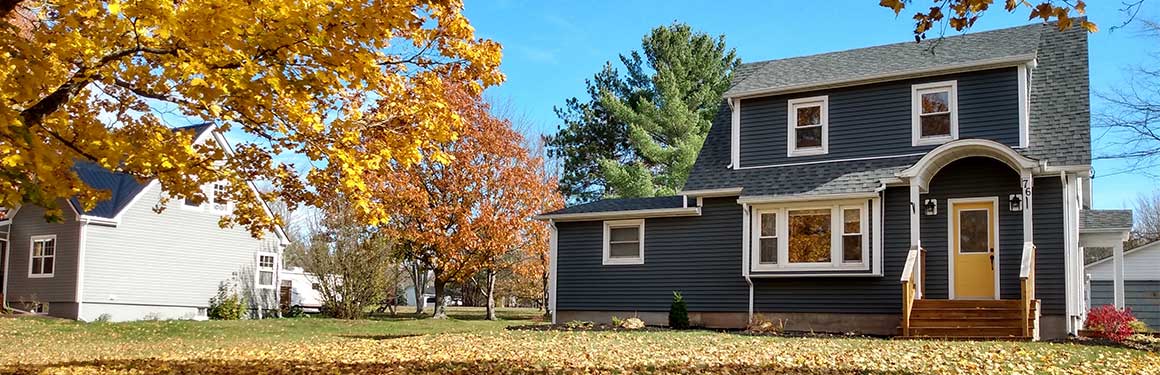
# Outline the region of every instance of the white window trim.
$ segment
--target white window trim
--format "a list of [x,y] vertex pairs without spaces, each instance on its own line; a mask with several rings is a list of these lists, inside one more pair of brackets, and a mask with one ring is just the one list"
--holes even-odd
[[[603,256],[602,265],[639,265],[644,263],[645,224],[643,219],[629,220],[603,221]],[[610,230],[613,228],[625,228],[627,227],[637,227],[639,231],[638,236],[639,252],[640,256],[635,258],[614,258],[610,257]]]
[[[946,81],[912,85],[912,146],[938,145],[955,140],[959,138],[958,110],[957,105],[957,80]],[[921,94],[944,91],[948,92],[948,96],[950,115],[950,134],[946,136],[930,137],[921,137]]]
[[228,184],[223,181],[215,181],[215,182],[208,184],[205,190],[209,193],[206,194],[207,198],[206,204],[209,210],[214,213],[225,214],[232,213],[234,201],[227,201],[224,208],[220,209],[216,208],[216,198],[217,192],[215,187],[219,184]]
[[[775,230],[773,236],[766,236],[762,235],[763,219],[762,214],[774,214],[776,218],[774,223],[780,225],[780,214],[774,209],[766,209],[764,210],[756,210],[755,218],[756,222],[754,234],[756,239],[754,242],[755,249],[754,264],[765,266],[775,266],[781,263],[781,239],[780,230],[775,226]],[[761,261],[761,239],[772,238],[776,240],[778,245],[777,251],[774,255],[777,263],[769,263]]]
[[[801,156],[822,155],[828,154],[828,96],[817,96],[813,97],[801,98],[787,100],[787,157]],[[822,132],[821,147],[798,148],[796,143],[797,117],[797,107],[816,106],[820,106],[820,124]]]
[[[869,222],[870,200],[859,200],[824,202],[810,202],[776,205],[755,205],[750,224],[752,234],[750,241],[751,270],[759,272],[822,271],[869,271],[871,266],[871,254],[875,259],[881,256],[878,247],[871,248],[870,233],[877,238],[881,233],[871,233]],[[823,263],[789,263],[789,228],[788,211],[809,210],[811,209],[829,209],[831,214],[831,261]],[[857,263],[843,262],[842,241],[844,224],[842,220],[843,209],[859,209],[862,238],[862,261]],[[760,222],[762,213],[777,213],[778,264],[760,263]],[[882,219],[876,216],[875,222]]]
[[[278,282],[278,268],[279,261],[277,253],[265,252],[257,252],[255,258],[254,285],[259,289],[276,289]],[[263,270],[268,271],[272,273],[272,283],[269,285],[264,285],[260,283],[260,275]],[[266,256],[272,257],[274,261],[272,267],[267,268],[261,267],[261,257]]]
[[[58,266],[55,258],[59,250],[59,245],[56,235],[35,235],[30,237],[29,247],[28,270],[28,278],[54,278],[55,270]],[[33,274],[33,261],[32,263],[35,243],[44,240],[51,240],[54,245],[54,251],[52,256],[53,260],[53,268],[51,273],[47,273]],[[39,258],[49,258],[44,255]],[[42,264],[42,271],[43,269],[43,262]]]

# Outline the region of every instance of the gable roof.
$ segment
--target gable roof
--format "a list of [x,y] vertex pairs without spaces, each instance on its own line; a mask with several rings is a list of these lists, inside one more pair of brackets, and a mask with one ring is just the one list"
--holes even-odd
[[[110,171],[94,163],[85,161],[79,161],[74,165],[73,169],[81,180],[92,188],[110,191],[110,199],[99,201],[93,209],[84,211],[79,201],[74,197],[69,199],[69,203],[81,214],[100,218],[113,219],[133,201],[148,185],[148,181],[142,183],[129,174]],[[170,129],[175,132],[187,131],[192,133],[193,139],[198,139],[214,126],[209,122]]]
[[1081,210],[1079,215],[1080,219],[1080,230],[1127,229],[1132,228],[1133,220],[1132,210]]
[[815,87],[833,84],[871,80],[932,70],[945,70],[957,67],[979,66],[994,63],[1018,61],[1026,62],[1034,59],[1044,27],[1039,24],[925,40],[919,43],[905,42],[805,56],[755,62],[744,64],[735,71],[736,79],[723,96],[731,97],[759,95],[805,87]]

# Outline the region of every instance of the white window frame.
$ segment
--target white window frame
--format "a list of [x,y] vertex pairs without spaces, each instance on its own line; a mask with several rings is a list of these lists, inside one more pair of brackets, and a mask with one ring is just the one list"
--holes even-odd
[[[750,241],[751,271],[789,272],[794,271],[869,271],[871,267],[871,255],[880,256],[876,248],[872,248],[871,231],[869,221],[871,202],[867,200],[859,200],[828,202],[811,202],[777,205],[755,205],[751,221],[751,237]],[[826,209],[830,210],[831,228],[831,258],[829,262],[798,263],[789,263],[789,211],[813,210]],[[860,262],[844,262],[842,250],[844,230],[843,213],[844,209],[858,209],[860,217],[860,228],[862,235],[862,258]],[[761,215],[772,213],[777,214],[778,264],[760,263],[760,235]]]
[[[762,234],[761,230],[763,226],[763,214],[774,214],[777,219],[775,219],[775,224],[781,224],[780,223],[780,216],[774,210],[770,210],[757,210],[756,217],[757,225],[756,223],[754,235],[757,238],[754,243],[756,247],[754,260],[755,264],[762,265],[773,265],[780,264],[781,241],[780,230],[778,230],[776,225],[775,226],[774,234],[771,236],[766,236]],[[775,263],[761,262],[761,240],[770,238],[776,240],[778,245],[776,249],[778,253],[775,253]]]
[[[59,251],[59,248],[56,235],[35,235],[30,237],[29,247],[28,270],[28,278],[50,278],[54,277],[55,271],[58,265],[55,258]],[[53,258],[53,265],[52,272],[46,273],[33,273],[33,257],[42,259],[42,266],[41,271],[43,271],[43,259],[49,258]],[[33,256],[36,242],[43,242],[45,241],[51,241],[53,244],[53,255],[49,256]]]
[[233,205],[232,201],[227,200],[223,207],[219,208],[216,201],[218,192],[217,190],[217,186],[221,185],[223,190],[227,188],[227,183],[224,181],[215,181],[215,182],[208,184],[206,189],[207,203],[210,211],[216,213],[227,213],[232,212]]
[[[275,289],[278,282],[277,278],[278,272],[278,257],[276,253],[262,252],[257,252],[255,259],[254,285],[260,289]],[[271,285],[265,285],[260,282],[261,278],[260,273],[264,271],[271,272]],[[270,267],[262,267],[262,257],[271,257],[273,261]]]
[[[787,157],[819,155],[824,155],[828,153],[828,96],[817,96],[813,97],[801,98],[787,100],[787,106]],[[820,106],[821,147],[798,148],[796,143],[797,121],[797,109],[803,107]]]
[[[959,131],[957,97],[957,80],[953,80],[912,85],[912,146],[938,145],[959,139]],[[948,92],[948,103],[950,127],[948,135],[932,137],[921,137],[921,118],[922,114],[921,95],[938,92]]]
[[[645,225],[643,218],[642,219],[628,220],[606,221],[603,224],[603,238],[602,242],[603,246],[603,265],[639,265],[644,263]],[[620,257],[614,258],[610,257],[610,230],[614,228],[630,228],[637,227],[638,231],[639,257],[633,258],[626,258]]]

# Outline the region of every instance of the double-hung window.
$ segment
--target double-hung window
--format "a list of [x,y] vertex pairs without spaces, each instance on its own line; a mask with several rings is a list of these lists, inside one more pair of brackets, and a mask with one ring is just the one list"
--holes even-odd
[[229,210],[229,201],[227,197],[227,187],[225,182],[215,182],[212,186],[211,190],[212,208],[215,211],[223,212]]
[[794,99],[788,100],[788,148],[788,157],[826,154],[828,150],[828,96],[823,96]]
[[29,278],[46,278],[53,277],[55,268],[56,242],[56,235],[40,235],[30,237],[30,257]]
[[258,254],[257,281],[258,286],[262,288],[274,288],[274,278],[276,267],[276,255],[272,254]]
[[621,221],[604,221],[603,240],[603,264],[608,265],[643,264],[644,260],[644,220],[625,220]]
[[868,233],[869,203],[858,201],[844,201],[833,203],[794,204],[780,207],[772,206],[755,206],[751,248],[754,271],[849,270],[868,270],[870,245]]
[[958,138],[957,87],[957,81],[945,81],[932,83],[912,85],[912,145],[916,146],[925,145],[938,145]]

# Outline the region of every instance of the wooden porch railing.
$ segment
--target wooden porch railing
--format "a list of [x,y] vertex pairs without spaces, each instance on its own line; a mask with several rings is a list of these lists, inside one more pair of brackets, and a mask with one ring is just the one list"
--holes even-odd
[[1036,246],[1031,242],[1024,242],[1020,272],[1020,279],[1022,300],[1021,303],[1023,313],[1021,321],[1024,336],[1029,337],[1032,335],[1032,327],[1030,322],[1032,307],[1035,302],[1035,260]]
[[903,336],[910,336],[910,321],[915,298],[918,286],[914,279],[917,271],[922,269],[924,274],[924,267],[919,266],[925,264],[925,250],[916,246],[909,250],[904,268],[900,280],[902,284],[903,298],[903,306],[901,327]]

